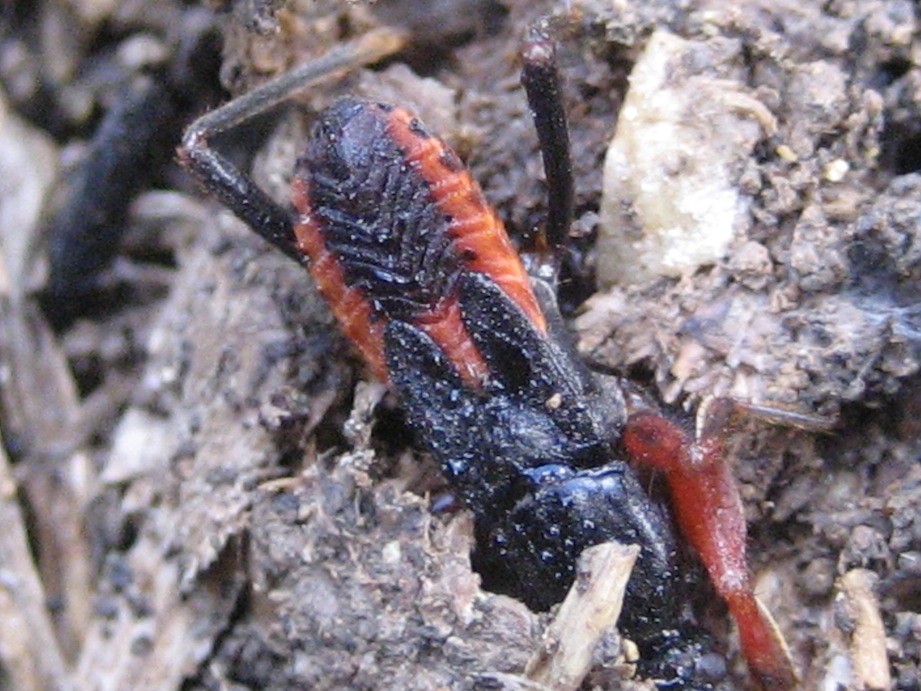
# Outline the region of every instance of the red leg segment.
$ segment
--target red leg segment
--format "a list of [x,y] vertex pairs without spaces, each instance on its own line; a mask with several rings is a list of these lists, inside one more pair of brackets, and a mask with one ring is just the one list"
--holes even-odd
[[626,426],[623,441],[630,455],[638,461],[665,473],[676,518],[685,537],[698,553],[718,594],[725,599],[738,628],[743,653],[753,674],[765,689],[791,689],[796,687],[797,678],[785,643],[771,616],[755,596],[746,558],[746,528],[740,496],[725,457],[723,442],[726,430],[725,416],[715,425],[708,424],[698,439],[679,424],[652,412],[642,411],[632,415]]

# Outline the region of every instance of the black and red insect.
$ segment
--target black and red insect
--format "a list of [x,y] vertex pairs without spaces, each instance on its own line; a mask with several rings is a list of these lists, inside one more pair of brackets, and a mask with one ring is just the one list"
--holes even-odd
[[676,518],[738,624],[743,651],[758,682],[769,688],[793,688],[796,679],[780,634],[753,594],[745,553],[745,526],[738,493],[725,461],[721,442],[733,404],[719,401],[696,434],[619,389],[604,388],[573,352],[555,301],[556,254],[571,220],[572,186],[568,141],[552,44],[544,27],[533,28],[526,43],[524,81],[540,138],[551,197],[547,227],[523,262],[514,250],[499,220],[460,159],[405,109],[351,98],[343,99],[318,116],[293,178],[292,210],[281,208],[207,144],[208,137],[278,103],[290,92],[335,69],[373,61],[396,48],[400,41],[388,32],[368,35],[201,118],[188,129],[179,153],[181,161],[216,196],[256,231],[291,257],[307,265],[345,333],[353,340],[376,374],[397,392],[413,428],[475,518],[476,542],[474,562],[488,588],[515,596],[537,611],[561,601],[573,581],[576,559],[585,548],[608,540],[640,545],[641,552],[628,586],[620,627],[641,649],[640,673],[666,688],[709,689],[719,680],[719,658],[711,653],[709,636],[688,615],[688,583],[679,566],[678,547],[667,513],[647,496],[628,460],[665,470]]

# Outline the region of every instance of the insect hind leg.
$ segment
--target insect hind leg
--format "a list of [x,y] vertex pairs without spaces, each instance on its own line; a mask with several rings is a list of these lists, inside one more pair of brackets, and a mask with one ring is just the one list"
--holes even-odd
[[338,72],[375,62],[398,51],[406,41],[405,34],[394,29],[382,28],[339,46],[317,59],[303,64],[253,90],[198,118],[187,128],[177,152],[180,163],[195,176],[199,183],[260,235],[292,259],[301,262],[303,257],[296,247],[290,212],[275,202],[248,176],[237,168],[209,144],[209,139],[275,107],[299,91]]

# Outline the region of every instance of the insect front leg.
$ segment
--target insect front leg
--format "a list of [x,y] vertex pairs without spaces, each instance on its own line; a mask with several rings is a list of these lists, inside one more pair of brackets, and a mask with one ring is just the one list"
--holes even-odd
[[797,677],[783,637],[770,614],[755,596],[746,553],[747,530],[738,488],[725,457],[724,441],[735,409],[730,399],[715,399],[702,417],[707,418],[696,436],[679,423],[650,411],[641,411],[630,416],[624,431],[623,444],[633,458],[665,473],[675,513],[682,531],[702,560],[719,595],[725,600],[738,627],[742,650],[753,674],[765,689],[793,689],[797,683]]

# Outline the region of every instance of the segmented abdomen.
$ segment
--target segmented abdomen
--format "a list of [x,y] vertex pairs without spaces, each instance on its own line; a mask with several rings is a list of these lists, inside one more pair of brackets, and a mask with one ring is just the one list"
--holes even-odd
[[457,277],[465,270],[486,273],[542,332],[547,328],[524,269],[501,224],[466,167],[445,143],[431,135],[408,111],[377,103],[345,98],[320,115],[295,172],[292,200],[297,214],[295,229],[298,249],[309,257],[312,274],[347,336],[353,340],[381,379],[388,380],[383,347],[383,330],[390,318],[411,323],[429,333],[469,384],[484,380],[488,370],[462,323],[456,288]]

